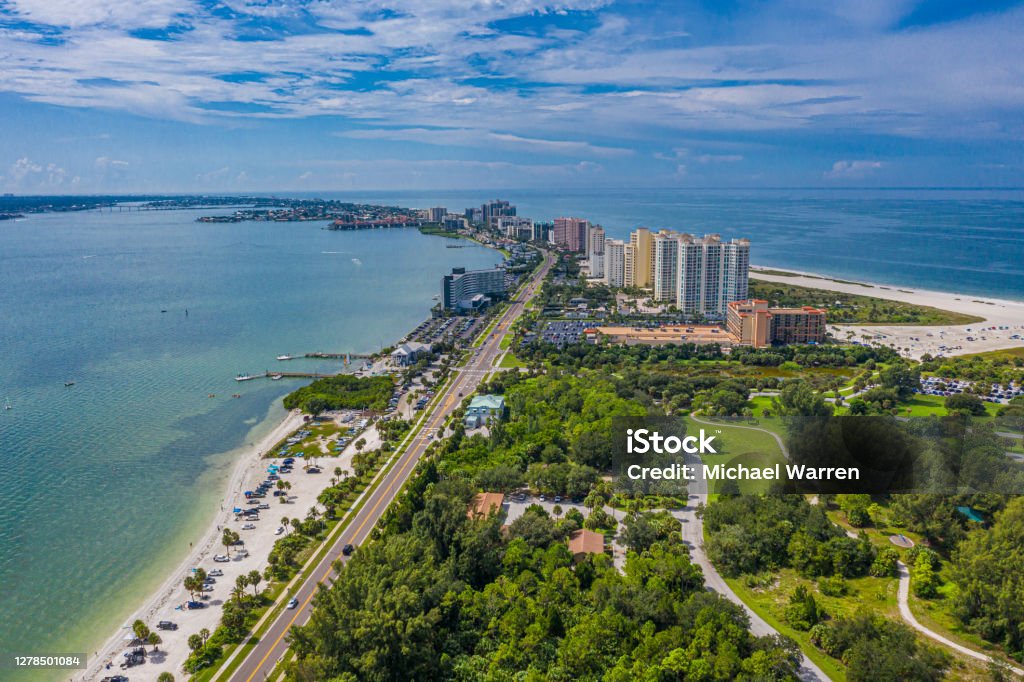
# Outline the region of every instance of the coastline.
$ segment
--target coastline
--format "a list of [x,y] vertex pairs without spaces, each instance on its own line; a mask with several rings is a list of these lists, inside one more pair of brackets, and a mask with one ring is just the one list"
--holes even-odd
[[[160,586],[146,597],[141,606],[131,613],[120,628],[104,641],[100,649],[93,649],[99,654],[89,658],[89,665],[72,679],[86,681],[103,675],[106,662],[117,659],[123,646],[126,629],[130,632],[131,623],[140,618],[153,628],[152,621],[159,611],[168,607],[181,585],[182,578],[191,568],[212,556],[219,546],[220,528],[226,526],[233,518],[228,500],[243,489],[244,482],[255,472],[265,452],[304,423],[300,411],[291,411],[257,442],[244,445],[237,449],[241,451],[222,490],[221,498],[223,502],[220,512],[216,512],[197,542],[192,543],[192,549],[174,568]],[[146,673],[153,672],[154,679],[159,671],[152,670],[153,666],[147,666]]]
[[[197,566],[223,568],[225,585],[234,583],[232,572],[237,562],[222,564],[211,563],[213,555],[222,551],[221,530],[238,524],[232,511],[233,501],[263,478],[264,453],[305,424],[301,410],[290,411],[262,437],[230,451],[211,455],[211,459],[223,456],[234,460],[225,484],[210,498],[220,501],[221,507],[201,531],[200,540],[190,544],[191,549],[167,576],[103,643],[101,648],[90,647],[97,654],[90,657],[88,668],[76,672],[72,680],[85,682],[121,672],[118,666],[125,644],[124,638],[135,619],[142,619],[153,631],[157,621],[171,618],[177,622],[182,617],[168,611],[186,598],[181,579]],[[158,631],[163,641],[159,646],[160,654],[145,665],[128,671],[132,680],[155,681],[160,672],[169,671],[177,677],[183,674],[181,666],[189,652],[186,638],[203,626],[214,632],[220,621],[222,597],[225,587],[221,587],[220,594],[209,603],[210,607],[196,612],[198,622],[180,623],[176,631]],[[253,558],[244,565],[243,573],[255,568],[263,569],[277,536],[269,532],[277,523],[268,522],[242,536]],[[285,505],[282,510],[296,517],[316,505],[317,493],[328,484],[315,477],[301,481],[298,488],[303,498],[300,504]],[[338,466],[349,468],[355,449],[351,443],[339,456],[318,458],[326,472]],[[372,425],[364,434],[372,448],[379,437]],[[474,244],[507,255],[500,247],[464,237]],[[273,419],[269,416],[252,427],[251,433]],[[398,343],[404,342],[412,332],[413,327],[402,335]],[[316,486],[311,497],[307,495],[311,486]],[[112,669],[104,669],[108,662],[112,663]],[[366,365],[363,369],[370,371],[374,366]],[[273,411],[273,403],[267,409]]]
[[752,264],[750,277],[758,280],[874,297],[935,308],[982,318],[982,322],[960,325],[916,326],[900,325],[828,324],[830,330],[841,340],[848,338],[875,345],[885,345],[899,348],[904,355],[917,359],[926,354],[952,356],[1024,347],[1024,339],[1011,337],[1024,335],[1024,300],[1013,300],[864,281],[842,280],[819,274]]

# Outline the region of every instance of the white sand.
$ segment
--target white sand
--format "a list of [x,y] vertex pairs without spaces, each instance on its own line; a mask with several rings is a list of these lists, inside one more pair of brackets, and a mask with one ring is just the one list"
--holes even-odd
[[829,330],[837,340],[851,340],[898,348],[904,356],[917,359],[926,353],[949,356],[1020,347],[1024,347],[1024,340],[1009,338],[1015,335],[1024,336],[1024,302],[990,298],[968,294],[948,293],[894,285],[883,285],[869,282],[855,283],[839,282],[822,275],[801,272],[798,277],[767,274],[752,266],[750,277],[761,280],[874,297],[920,305],[981,317],[985,322],[955,326],[847,325],[829,324]]
[[[351,472],[351,446],[339,457],[321,457],[316,460],[323,472],[319,474],[306,474],[301,467],[302,459],[297,459],[295,470],[281,478],[291,483],[289,504],[283,504],[275,496],[261,500],[272,506],[263,512],[255,530],[242,530],[243,522],[234,520],[233,507],[247,508],[244,491],[254,489],[266,476],[267,465],[281,460],[264,459],[262,455],[303,424],[302,414],[295,410],[259,442],[247,450],[239,459],[225,490],[223,507],[188,557],[156,592],[126,622],[128,626],[118,631],[102,648],[97,659],[90,660],[90,666],[76,680],[98,680],[105,676],[122,673],[119,668],[132,621],[142,619],[152,630],[160,620],[169,620],[179,625],[176,631],[158,631],[163,642],[145,664],[125,671],[131,680],[155,681],[161,672],[170,671],[178,680],[187,678],[181,667],[189,653],[187,638],[204,627],[213,633],[220,621],[221,605],[229,597],[237,576],[266,568],[270,551],[278,536],[274,534],[283,517],[303,519],[316,502],[317,495],[329,485],[336,466]],[[203,567],[208,573],[216,567],[225,574],[217,579],[206,608],[199,610],[176,610],[190,597],[181,584],[193,567]],[[222,528],[231,528],[239,533],[250,556],[244,559],[236,557],[236,548],[232,548],[230,563],[214,563],[212,556],[226,553],[221,542]],[[104,666],[109,661],[114,664],[108,672]],[[259,585],[259,590],[267,586],[265,581]]]

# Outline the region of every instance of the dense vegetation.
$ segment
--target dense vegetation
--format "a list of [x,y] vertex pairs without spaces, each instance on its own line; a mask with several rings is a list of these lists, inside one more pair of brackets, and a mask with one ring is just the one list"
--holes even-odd
[[701,575],[673,533],[660,537],[641,552],[631,553],[621,574],[604,555],[591,555],[575,565],[564,540],[578,524],[571,516],[557,521],[534,507],[502,533],[497,519],[470,520],[465,512],[474,488],[460,481],[439,481],[434,464],[427,464],[416,484],[388,516],[386,537],[360,550],[330,589],[320,593],[311,623],[294,631],[293,642],[298,661],[289,668],[289,679],[300,680],[609,680],[614,681],[680,679],[725,680],[794,679],[799,654],[791,640],[751,636],[743,610],[704,589]]
[[1009,653],[1019,660],[1024,660],[1024,498],[1016,497],[1010,501],[989,529],[979,529],[970,533],[954,552],[952,578],[959,590],[954,612],[968,627],[987,639],[1003,645]]
[[792,567],[805,577],[833,576],[853,577],[867,574],[876,556],[876,551],[865,538],[852,539],[830,521],[821,505],[811,505],[801,495],[738,495],[724,496],[704,510],[703,515],[708,535],[706,546],[709,557],[724,575],[735,576]]
[[388,376],[360,377],[344,374],[315,380],[310,384],[287,395],[284,399],[284,407],[289,410],[299,408],[308,413],[317,414],[329,410],[352,409],[385,410],[394,388],[392,379]]
[[751,278],[749,285],[749,297],[769,300],[772,306],[785,307],[814,306],[826,309],[828,323],[850,323],[932,325],[969,324],[984,321],[981,318],[919,305],[870,296],[831,291]]

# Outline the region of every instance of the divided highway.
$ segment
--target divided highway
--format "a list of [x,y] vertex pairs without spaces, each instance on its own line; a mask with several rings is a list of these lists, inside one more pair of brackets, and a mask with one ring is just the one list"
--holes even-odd
[[365,541],[384,512],[403,487],[437,431],[465,396],[470,395],[481,381],[493,369],[493,364],[504,352],[500,345],[502,339],[509,331],[513,322],[522,314],[528,301],[535,295],[554,261],[551,255],[545,254],[545,261],[520,294],[501,315],[493,330],[465,366],[453,370],[453,378],[448,387],[428,409],[422,428],[364,503],[310,576],[299,588],[295,595],[299,605],[295,610],[283,610],[230,678],[234,682],[248,682],[265,679],[288,650],[287,634],[292,625],[304,625],[312,614],[312,600],[320,584],[327,582],[334,572],[333,563],[338,560],[347,561],[341,550],[347,544],[359,545]]

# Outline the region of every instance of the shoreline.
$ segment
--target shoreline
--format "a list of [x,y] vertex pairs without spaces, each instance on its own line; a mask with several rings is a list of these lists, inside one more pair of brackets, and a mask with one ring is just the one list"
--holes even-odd
[[[167,618],[165,611],[179,601],[183,591],[182,580],[193,568],[205,563],[209,569],[212,556],[224,549],[220,542],[221,530],[238,524],[232,511],[234,498],[240,498],[248,483],[264,476],[260,471],[265,453],[305,424],[301,410],[291,410],[257,442],[244,444],[227,452],[211,454],[211,458],[236,455],[225,484],[213,498],[220,501],[221,507],[201,532],[200,540],[190,544],[191,550],[168,574],[158,588],[148,593],[141,605],[130,614],[119,628],[107,638],[89,661],[88,667],[78,672],[70,679],[85,682],[121,672],[130,673],[131,679],[155,680],[160,673],[166,670],[178,677],[184,674],[180,667],[188,654],[185,638],[203,623],[179,624],[176,631],[156,631],[156,622]],[[124,636],[136,619],[141,619],[164,640],[159,646],[161,657],[142,666],[122,672],[118,666],[125,643]],[[255,562],[246,564],[244,572],[258,564],[262,572],[277,536],[266,532],[276,522],[270,522],[242,537],[248,540],[257,535],[255,543],[246,546]],[[220,622],[222,595],[217,595],[199,615],[213,620],[207,627],[212,633]],[[352,457],[354,447],[351,443],[338,457],[322,457],[326,471]],[[315,490],[311,500],[302,499],[299,509],[317,505],[316,496],[324,483]],[[211,565],[225,570],[225,581],[238,561]],[[473,244],[505,254],[500,248],[466,237]],[[415,327],[405,332],[396,343],[403,343],[412,333]],[[373,426],[365,434],[371,440],[377,437]],[[253,427],[253,431],[271,420],[269,416]],[[374,365],[364,364],[362,370],[371,371]],[[297,505],[284,505],[293,514]],[[115,665],[109,670],[104,669],[108,661]],[[261,549],[265,541],[269,541],[269,547]],[[429,313],[424,322],[432,318]],[[427,234],[423,236],[448,236]]]
[[904,356],[919,359],[926,354],[948,356],[964,355],[1024,347],[1024,301],[877,283],[869,281],[840,280],[824,275],[751,264],[750,277],[758,280],[793,285],[891,300],[974,316],[983,321],[959,325],[828,324],[829,329],[838,340],[858,340],[869,345],[884,345],[897,348]]
[[[155,630],[154,618],[160,610],[167,608],[175,594],[181,587],[182,576],[213,554],[220,545],[220,528],[226,527],[234,517],[228,502],[232,496],[241,492],[245,482],[262,461],[264,453],[303,424],[302,413],[294,410],[289,412],[259,441],[235,449],[241,451],[222,490],[220,511],[216,512],[197,542],[192,543],[192,549],[174,568],[160,586],[146,597],[141,606],[131,613],[120,628],[104,641],[96,656],[91,657],[89,666],[78,673],[73,679],[85,681],[97,678],[105,673],[104,667],[107,661],[117,660],[124,645],[124,635],[136,619],[140,619]],[[144,672],[154,672],[154,679],[158,673],[151,665]],[[108,672],[115,674],[121,672],[118,667]]]

